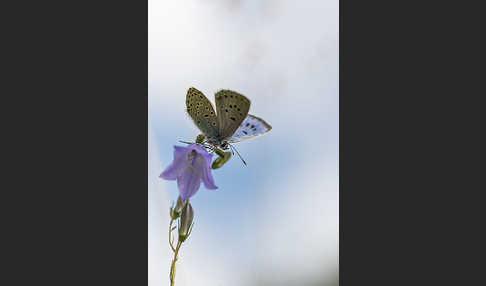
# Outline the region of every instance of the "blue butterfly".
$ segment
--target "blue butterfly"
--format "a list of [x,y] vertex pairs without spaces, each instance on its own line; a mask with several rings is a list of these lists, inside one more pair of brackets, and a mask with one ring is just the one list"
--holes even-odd
[[213,147],[217,147],[226,150],[230,144],[262,135],[271,130],[273,128],[269,124],[262,119],[248,113],[250,106],[250,100],[241,94],[230,90],[220,90],[215,95],[216,113],[211,103],[202,92],[193,87],[188,90],[186,97],[186,107],[188,113],[196,125],[205,136],[204,142],[209,144]]

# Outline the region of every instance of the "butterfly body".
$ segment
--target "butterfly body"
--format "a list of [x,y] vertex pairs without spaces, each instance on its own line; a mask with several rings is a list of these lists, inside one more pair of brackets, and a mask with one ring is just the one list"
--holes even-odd
[[273,128],[261,118],[248,114],[250,106],[250,100],[244,96],[236,92],[229,90],[220,90],[215,94],[216,112],[210,101],[205,97],[203,93],[192,87],[188,91],[186,97],[186,105],[187,111],[197,127],[202,131],[205,136],[205,142],[213,146],[226,150],[229,144],[237,142],[262,135]]
[[223,150],[227,150],[229,148],[227,140],[223,140],[218,137],[206,137],[205,141],[203,142],[206,142],[214,146],[218,147]]

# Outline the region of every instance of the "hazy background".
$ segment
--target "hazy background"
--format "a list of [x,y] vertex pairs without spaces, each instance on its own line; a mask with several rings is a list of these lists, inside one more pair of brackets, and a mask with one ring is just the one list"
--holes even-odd
[[163,181],[157,176],[172,161],[173,145],[182,145],[178,140],[193,141],[199,132],[185,112],[185,94],[190,85],[200,90],[214,103],[214,93],[221,88],[236,90],[251,99],[250,113],[263,118],[274,127],[264,136],[237,143],[236,147],[248,163],[246,167],[235,156],[222,168],[212,172],[219,190],[207,190],[203,186],[191,201],[195,211],[195,226],[192,235],[183,245],[178,263],[176,286],[223,285],[338,285],[338,195],[338,1],[252,0],[244,1],[216,0],[149,0],[149,208],[149,285],[168,285],[169,264],[172,257],[168,244],[168,207],[178,194],[175,181]]

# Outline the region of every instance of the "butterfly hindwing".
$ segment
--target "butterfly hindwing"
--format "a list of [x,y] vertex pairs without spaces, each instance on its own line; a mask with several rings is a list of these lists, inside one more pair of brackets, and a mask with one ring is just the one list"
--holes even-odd
[[219,138],[221,141],[229,138],[233,135],[247,115],[250,107],[250,100],[244,96],[236,92],[229,90],[219,90],[215,95],[215,100],[217,113],[217,117],[219,126]]
[[196,89],[197,88],[190,87],[187,93],[186,98],[186,108],[188,113],[198,128],[208,137],[218,137],[219,133],[219,123],[216,114],[210,101],[205,97],[203,93]]
[[241,141],[262,135],[271,130],[273,128],[269,124],[262,119],[253,115],[249,114],[240,125],[232,137],[228,141],[229,143],[233,143]]

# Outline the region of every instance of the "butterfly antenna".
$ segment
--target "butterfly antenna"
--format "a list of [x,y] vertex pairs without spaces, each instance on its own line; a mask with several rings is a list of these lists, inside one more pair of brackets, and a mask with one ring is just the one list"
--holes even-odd
[[179,140],[179,142],[187,144],[192,144],[195,142],[188,142]]
[[235,152],[236,151],[237,154],[245,166],[247,165],[245,161],[239,153],[235,147],[228,143],[229,147],[230,145],[230,149],[231,149],[233,154],[234,154],[233,152],[233,148]]

